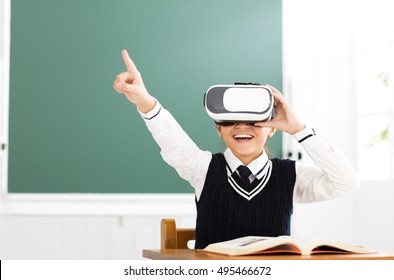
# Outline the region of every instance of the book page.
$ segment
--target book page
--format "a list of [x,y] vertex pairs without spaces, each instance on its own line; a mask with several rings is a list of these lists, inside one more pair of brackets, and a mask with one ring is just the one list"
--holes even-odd
[[292,240],[288,236],[274,237],[249,236],[247,237],[237,238],[237,239],[211,244],[204,249],[206,251],[232,255],[262,254],[263,253],[277,253],[288,252],[301,254],[300,253],[301,250],[297,248],[297,244],[290,241]]
[[364,247],[343,243],[336,241],[332,240],[312,239],[301,238],[297,238],[297,243],[301,244],[302,249],[303,247],[304,254],[330,253],[345,253],[349,252],[354,253],[369,253],[373,252]]

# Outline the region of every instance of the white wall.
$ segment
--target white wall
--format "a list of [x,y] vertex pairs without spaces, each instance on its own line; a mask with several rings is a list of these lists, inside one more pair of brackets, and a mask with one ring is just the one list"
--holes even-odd
[[[28,215],[14,216],[3,216],[0,223],[0,259],[80,259],[85,260],[89,259],[100,260],[142,259],[142,249],[160,249],[160,220],[163,216],[157,213],[157,216],[69,216],[65,215],[59,216]],[[178,224],[188,227],[194,227],[195,220],[193,216],[174,214],[170,216],[177,219]]]
[[142,259],[142,249],[160,249],[160,219],[169,217],[176,219],[178,227],[195,227],[195,221],[194,194],[164,195],[107,195],[101,196],[67,195],[59,196],[55,195],[19,196],[4,197],[0,206],[0,259]]
[[356,207],[357,213],[355,222],[356,226],[356,242],[372,248],[378,248],[389,251],[394,252],[394,185],[376,184],[371,184],[365,183],[357,194]]

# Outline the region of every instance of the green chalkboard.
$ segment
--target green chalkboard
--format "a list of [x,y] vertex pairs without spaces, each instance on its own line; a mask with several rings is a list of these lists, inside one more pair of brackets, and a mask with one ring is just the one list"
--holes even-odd
[[[211,85],[231,83],[240,81],[269,83],[281,89],[282,80],[282,46],[281,1],[275,0],[214,1],[206,0],[193,1],[177,0],[158,1],[154,0],[11,0],[11,33],[8,192],[13,193],[176,193],[193,192],[187,182],[179,178],[176,172],[162,160],[159,149],[133,105],[111,88],[116,74],[125,70],[120,54],[123,48],[127,49],[141,72],[148,89],[175,117],[200,148],[214,152],[222,151],[224,145],[216,134],[214,123],[208,117],[202,104],[204,91]],[[272,156],[281,156],[281,135],[277,134],[269,143]]]

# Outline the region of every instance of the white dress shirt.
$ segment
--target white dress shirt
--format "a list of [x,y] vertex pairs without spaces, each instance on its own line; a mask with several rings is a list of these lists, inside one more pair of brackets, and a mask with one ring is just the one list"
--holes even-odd
[[[296,161],[296,180],[294,190],[294,201],[297,203],[316,202],[331,199],[353,191],[359,186],[358,176],[352,166],[344,155],[326,139],[315,134],[313,130],[309,128],[305,129],[293,135],[294,139],[300,143],[317,166],[305,166]],[[153,137],[161,149],[160,153],[164,160],[170,165],[175,168],[179,175],[194,187],[197,200],[200,198],[212,156],[212,152],[200,150],[169,112],[156,100],[156,106],[149,112],[145,114],[140,113]],[[264,166],[271,162],[264,150],[262,155],[250,163],[248,166],[252,173],[250,179],[258,178],[259,179],[265,175]],[[232,153],[230,149],[226,149],[224,153],[225,158],[231,170],[234,171],[242,162]],[[230,171],[227,176],[231,176]]]

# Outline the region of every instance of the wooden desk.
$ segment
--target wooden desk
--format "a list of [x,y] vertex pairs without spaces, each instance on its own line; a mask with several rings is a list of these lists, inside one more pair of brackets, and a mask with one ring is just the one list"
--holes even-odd
[[166,249],[162,250],[143,250],[143,257],[146,258],[156,260],[394,260],[394,253],[380,252],[369,254],[318,254],[310,256],[306,256],[287,254],[272,254],[260,255],[238,256],[236,257],[204,252],[200,250],[186,249]]

